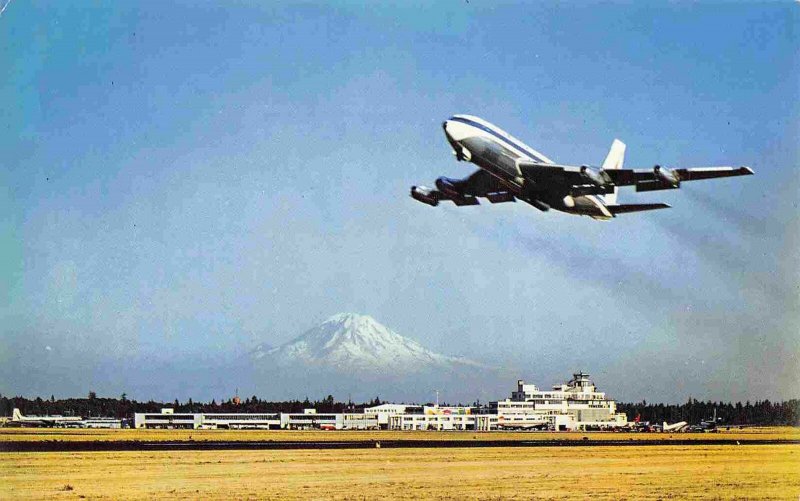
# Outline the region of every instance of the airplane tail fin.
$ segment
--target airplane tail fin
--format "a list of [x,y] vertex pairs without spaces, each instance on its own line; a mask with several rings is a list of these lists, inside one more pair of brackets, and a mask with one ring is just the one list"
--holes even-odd
[[[605,160],[602,165],[602,170],[607,170],[622,169],[623,165],[626,146],[624,143],[617,139],[615,139],[612,144],[609,152]],[[617,204],[617,194],[618,188],[615,187],[613,193],[607,194],[603,197],[605,203],[611,205]]]
[[14,408],[13,410],[12,417],[12,421],[18,421],[22,419],[22,415],[19,409],[18,408]]

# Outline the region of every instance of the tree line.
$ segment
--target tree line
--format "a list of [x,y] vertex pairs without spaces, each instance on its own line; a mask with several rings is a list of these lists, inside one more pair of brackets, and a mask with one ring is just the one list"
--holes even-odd
[[[237,402],[233,399],[221,401],[195,402],[191,399],[182,402],[177,399],[172,402],[140,401],[128,399],[124,393],[118,398],[99,397],[92,391],[85,398],[45,399],[38,397],[31,399],[20,396],[12,397],[0,395],[0,416],[11,416],[13,408],[19,408],[23,414],[42,415],[107,416],[121,418],[132,417],[134,413],[158,413],[165,407],[173,408],[176,413],[272,413],[276,412],[299,413],[308,408],[313,408],[322,413],[360,412],[365,408],[383,403],[379,397],[363,403],[337,402],[331,394],[320,400],[297,400],[277,401],[261,400],[255,395]],[[713,418],[715,410],[717,417],[722,424],[741,425],[800,425],[800,399],[777,402],[767,400],[741,403],[705,402],[690,398],[685,404],[655,404],[644,401],[637,403],[617,403],[617,411],[626,413],[629,420],[633,421],[638,416],[640,420],[655,423],[684,421],[693,424]]]
[[48,400],[38,397],[31,399],[20,396],[12,397],[0,395],[0,416],[11,416],[14,408],[19,408],[23,415],[57,415],[91,417],[100,416],[122,418],[133,417],[133,413],[160,413],[162,408],[173,408],[175,413],[271,413],[276,412],[299,413],[308,408],[313,408],[320,412],[329,413],[360,412],[363,408],[383,404],[379,397],[364,403],[337,402],[331,394],[320,400],[311,401],[307,397],[303,400],[273,401],[262,400],[255,396],[237,401],[233,399],[217,402],[213,399],[209,402],[195,402],[191,399],[181,402],[177,399],[172,402],[140,401],[129,399],[124,393],[118,398],[98,397],[95,392],[90,392],[86,398],[75,398],[57,399],[52,395]]
[[660,424],[664,421],[670,423],[685,421],[690,424],[696,424],[703,420],[712,420],[715,412],[720,424],[741,425],[787,425],[796,426],[800,425],[800,399],[795,399],[779,402],[771,402],[767,400],[741,403],[701,401],[690,398],[685,404],[654,404],[643,401],[639,403],[618,403],[618,412],[625,412],[630,420],[634,420],[638,415],[642,422],[647,421]]

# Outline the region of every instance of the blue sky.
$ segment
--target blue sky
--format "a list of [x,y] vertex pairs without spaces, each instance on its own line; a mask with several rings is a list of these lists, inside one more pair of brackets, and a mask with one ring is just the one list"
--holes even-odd
[[[340,310],[365,313],[434,349],[519,369],[520,376],[546,386],[580,368],[595,374],[598,384],[625,400],[797,398],[800,345],[798,194],[799,113],[797,3],[660,4],[487,3],[474,1],[365,7],[359,3],[102,3],[12,2],[0,18],[0,159],[0,316],[0,393],[83,394],[88,387],[114,395],[135,386],[135,381],[108,377],[99,366],[122,358],[172,363],[240,354],[260,342],[280,344]],[[607,223],[555,213],[542,214],[523,204],[433,209],[408,198],[408,186],[471,172],[452,158],[439,124],[453,113],[471,113],[490,120],[560,163],[600,163],[614,137],[626,141],[628,167],[727,165],[752,165],[756,177],[694,183],[679,191],[641,194],[623,190],[621,200],[666,201],[673,209],[623,217]],[[185,396],[207,397],[200,388],[185,388]]]

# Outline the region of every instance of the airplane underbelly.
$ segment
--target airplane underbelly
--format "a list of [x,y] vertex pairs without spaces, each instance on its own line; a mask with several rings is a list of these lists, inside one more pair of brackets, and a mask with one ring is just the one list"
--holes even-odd
[[488,172],[493,175],[506,184],[513,185],[514,189],[520,189],[520,184],[521,174],[517,165],[517,156],[497,143],[481,137],[473,137],[465,139],[460,142],[471,154],[471,162],[477,165]]

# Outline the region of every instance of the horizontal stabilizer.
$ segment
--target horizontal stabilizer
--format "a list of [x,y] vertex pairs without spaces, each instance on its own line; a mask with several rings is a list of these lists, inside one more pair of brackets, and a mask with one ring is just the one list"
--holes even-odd
[[607,205],[606,207],[613,215],[625,213],[645,211],[669,208],[672,206],[664,203],[654,203],[652,204],[633,204],[611,205]]

